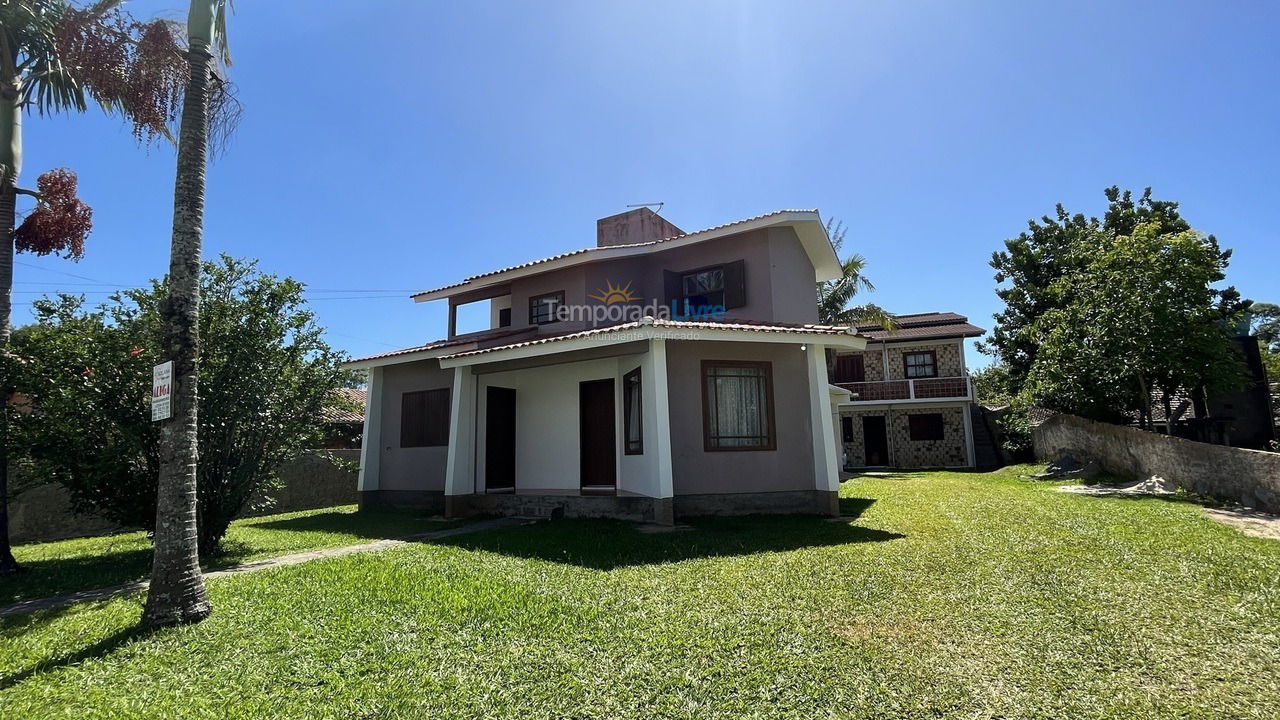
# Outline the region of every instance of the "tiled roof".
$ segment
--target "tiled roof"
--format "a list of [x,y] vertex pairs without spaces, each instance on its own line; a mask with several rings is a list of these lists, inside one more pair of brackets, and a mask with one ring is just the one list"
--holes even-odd
[[363,413],[366,401],[366,390],[357,388],[341,388],[334,393],[334,403],[325,407],[321,412],[321,419],[328,423],[363,423],[364,419]]
[[458,353],[444,356],[448,358],[468,357],[491,352],[546,344],[566,340],[600,336],[634,330],[652,328],[679,330],[734,330],[767,333],[798,334],[853,335],[849,328],[824,325],[776,323],[759,323],[747,321],[680,321],[656,319],[650,321],[645,320],[576,332],[542,337],[536,339]]
[[783,214],[798,212],[819,212],[815,209],[801,210],[787,209],[763,214],[675,236],[661,240],[641,243],[621,244],[602,247],[591,247],[567,252],[536,260],[483,273],[466,278],[461,282],[413,294],[411,298],[464,286],[476,280],[530,267],[574,256],[607,250],[651,246],[655,246],[663,243],[698,234],[716,231]]
[[437,340],[426,344],[352,359],[348,364],[409,354],[418,352],[464,345],[531,331],[531,328],[506,328],[482,333],[474,333],[452,339]]
[[880,325],[873,323],[858,324],[857,329],[860,335],[875,340],[914,340],[925,339],[981,336],[985,330],[969,323],[966,317],[955,313],[943,312],[933,312],[901,315],[894,316],[897,326],[896,330],[886,331]]

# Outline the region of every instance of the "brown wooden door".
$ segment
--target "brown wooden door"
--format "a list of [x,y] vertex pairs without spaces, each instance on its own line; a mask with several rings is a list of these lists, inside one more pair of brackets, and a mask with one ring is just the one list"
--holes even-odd
[[485,476],[485,490],[514,490],[515,470],[516,398],[516,391],[510,388],[488,387],[486,397]]
[[614,381],[610,379],[580,382],[580,439],[581,485],[583,489],[597,489],[614,488],[616,484],[616,444],[614,398]]
[[885,417],[879,416],[866,415],[862,417],[863,427],[865,462],[866,466],[884,466],[889,464],[887,433]]

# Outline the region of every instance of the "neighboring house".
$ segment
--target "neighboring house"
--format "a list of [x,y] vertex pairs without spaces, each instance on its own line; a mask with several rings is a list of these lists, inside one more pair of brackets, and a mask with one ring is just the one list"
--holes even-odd
[[322,410],[321,417],[325,427],[325,436],[320,449],[360,449],[363,432],[364,418],[363,411],[367,403],[366,391],[358,388],[340,388],[334,394],[333,401]]
[[840,405],[840,432],[846,469],[885,467],[908,468],[975,466],[975,417],[982,424],[981,413],[975,413],[973,388],[965,366],[964,339],[980,336],[984,331],[957,314],[937,312],[894,316],[898,329],[889,332],[875,324],[859,325],[858,333],[870,339],[865,350],[837,354],[833,371],[833,382],[853,395]]
[[[413,297],[418,302],[448,300],[450,329],[445,339],[353,361],[349,367],[369,370],[369,388],[359,487],[362,506],[421,506],[455,516],[478,513],[603,516],[670,523],[678,516],[727,513],[792,512],[837,513],[839,454],[825,355],[826,349],[860,351],[868,342],[851,329],[818,325],[814,283],[839,276],[842,268],[816,211],[780,211],[687,234],[645,207],[597,221],[597,246],[489,272]],[[489,327],[459,333],[459,307],[480,302]]]
[[[1197,441],[1244,448],[1266,450],[1276,438],[1276,433],[1270,388],[1265,365],[1262,360],[1258,337],[1242,333],[1234,338],[1240,350],[1246,376],[1244,386],[1234,391],[1207,391],[1203,416],[1197,419],[1191,392],[1184,389],[1172,394],[1166,411],[1163,393],[1157,389],[1152,391],[1152,423],[1155,431]],[[1134,425],[1139,424],[1139,417],[1133,416]]]

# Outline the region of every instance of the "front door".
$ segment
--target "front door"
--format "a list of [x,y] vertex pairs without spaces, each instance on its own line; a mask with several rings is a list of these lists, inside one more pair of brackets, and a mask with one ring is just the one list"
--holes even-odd
[[515,469],[516,395],[515,389],[498,387],[488,387],[486,395],[485,476],[485,490],[490,491],[509,491],[514,489]]
[[863,415],[862,420],[863,426],[865,461],[865,466],[885,466],[889,464],[887,435],[885,416]]
[[614,403],[614,381],[610,379],[580,382],[580,440],[581,488],[585,491],[608,492],[614,491],[616,484],[616,447]]

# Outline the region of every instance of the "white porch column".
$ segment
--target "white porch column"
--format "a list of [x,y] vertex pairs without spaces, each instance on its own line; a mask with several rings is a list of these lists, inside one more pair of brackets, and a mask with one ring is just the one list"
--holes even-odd
[[809,344],[807,350],[807,357],[811,420],[811,433],[813,440],[813,455],[816,490],[839,491],[839,472],[835,444],[835,439],[824,345]]
[[653,442],[656,463],[658,498],[673,498],[673,480],[667,360],[665,338],[651,338],[650,343],[651,366],[653,370],[653,376],[648,385],[652,387],[653,405],[652,409],[646,407],[646,412],[651,412],[655,422],[656,436]]
[[467,495],[475,492],[476,401],[476,378],[470,366],[457,366],[455,371],[451,395],[450,439],[448,447],[445,483],[445,495]]
[[358,491],[378,490],[379,486],[380,460],[382,443],[381,430],[382,415],[383,367],[373,367],[368,372],[368,379],[358,481]]

